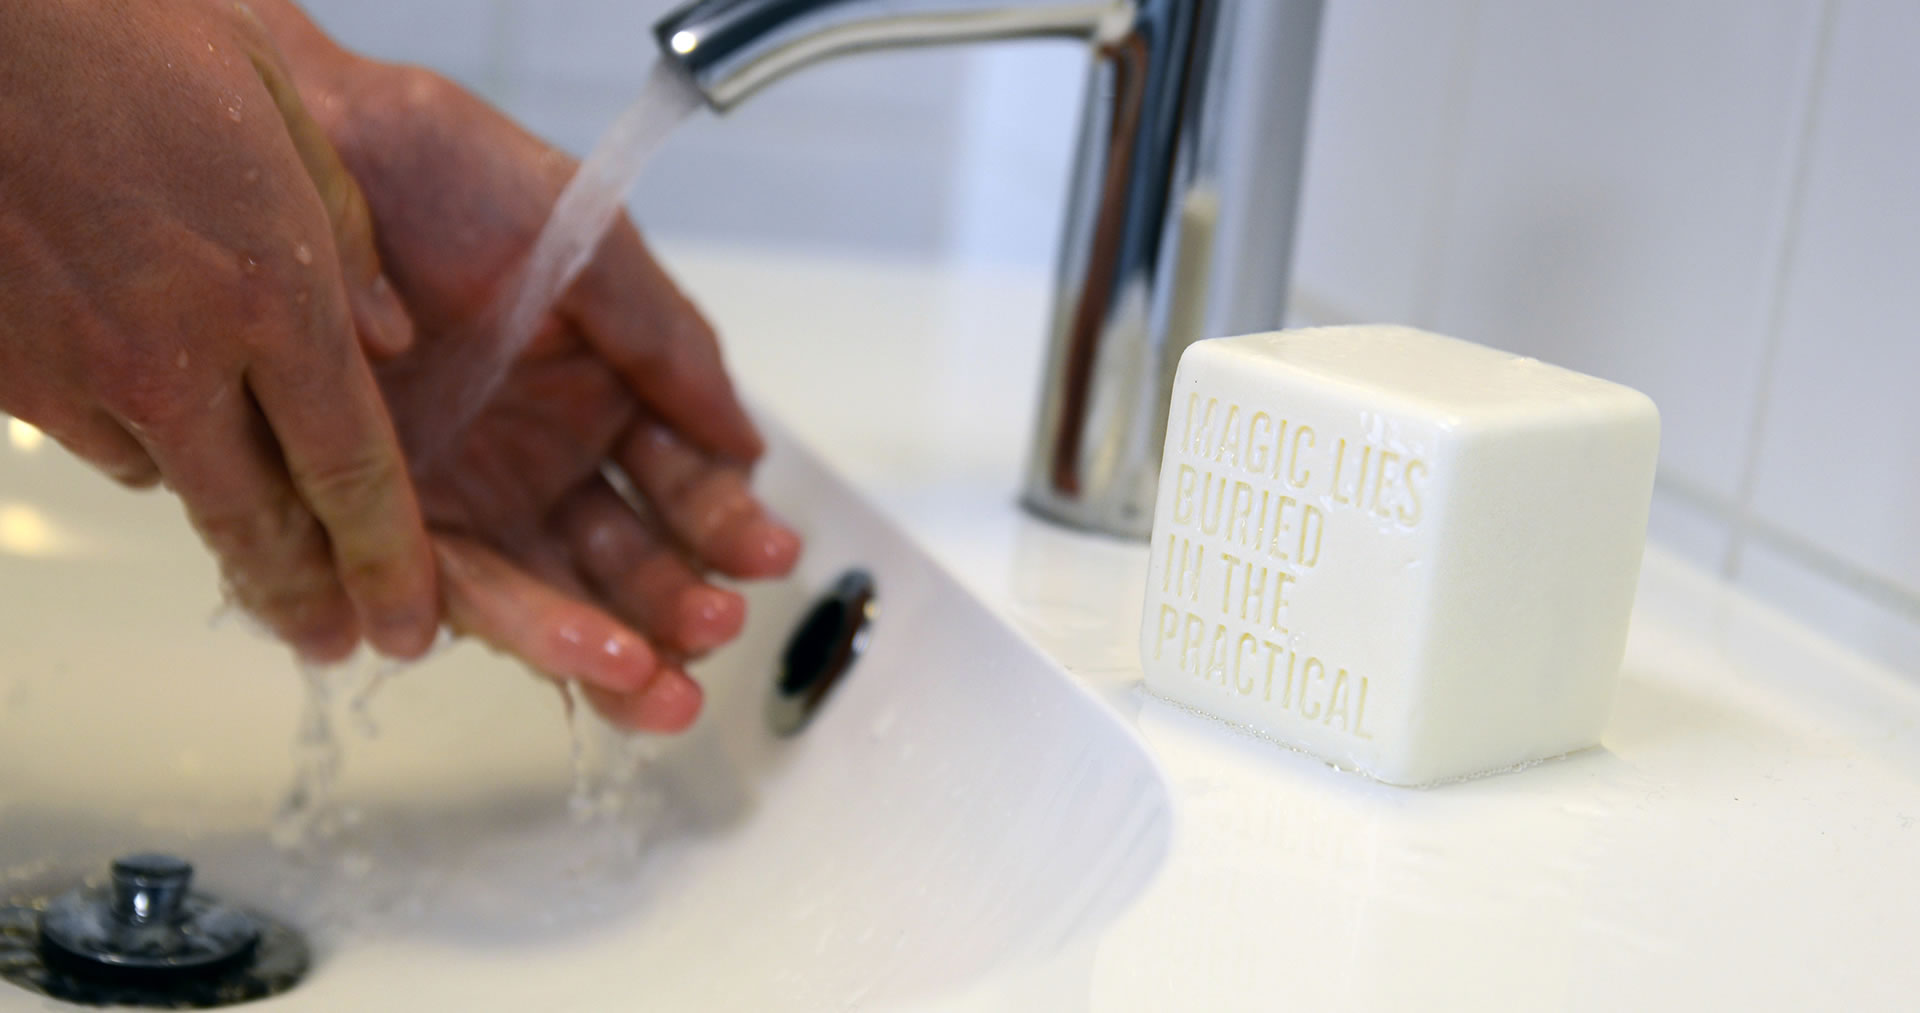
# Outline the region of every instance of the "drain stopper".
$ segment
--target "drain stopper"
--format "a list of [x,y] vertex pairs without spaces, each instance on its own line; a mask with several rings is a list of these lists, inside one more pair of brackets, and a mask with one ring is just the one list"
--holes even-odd
[[248,961],[258,943],[261,930],[252,915],[191,892],[192,865],[174,856],[150,853],[127,856],[112,862],[110,882],[102,886],[82,886],[53,899],[41,919],[41,943],[47,961],[70,972],[150,977],[215,974]]
[[264,915],[227,905],[192,889],[193,867],[170,854],[141,853],[114,860],[108,882],[74,888],[49,899],[26,898],[0,906],[0,979],[53,998],[81,1004],[168,1008],[211,1008],[245,1002],[286,991],[297,984],[308,968],[308,949],[297,931]]

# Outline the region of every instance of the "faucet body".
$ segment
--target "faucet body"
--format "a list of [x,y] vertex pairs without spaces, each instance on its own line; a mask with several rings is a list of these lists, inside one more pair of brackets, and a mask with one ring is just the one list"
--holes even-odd
[[1070,37],[1086,40],[1094,55],[1061,242],[1043,388],[1021,501],[1034,512],[1069,525],[1130,538],[1150,533],[1174,370],[1184,349],[1199,338],[1270,329],[1282,320],[1321,0],[1049,0],[697,0],[662,19],[654,28],[665,59],[676,61],[715,109],[724,111],[797,68],[838,54],[876,48],[1022,37]]

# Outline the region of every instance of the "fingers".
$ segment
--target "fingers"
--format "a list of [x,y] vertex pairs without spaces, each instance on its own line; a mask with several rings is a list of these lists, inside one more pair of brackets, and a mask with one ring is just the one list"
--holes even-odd
[[746,465],[763,453],[763,441],[735,393],[721,357],[718,341],[710,326],[651,256],[631,222],[623,214],[602,242],[594,260],[562,302],[595,347],[617,369],[636,394],[664,420],[705,451]]
[[325,533],[290,484],[263,423],[247,397],[236,388],[197,415],[147,429],[148,446],[161,473],[182,500],[193,524],[220,561],[227,588],[240,604],[311,661],[338,661],[352,651],[360,638],[353,608],[337,579]]
[[[415,336],[412,321],[382,270],[370,211],[361,190],[335,151],[322,128],[311,118],[283,61],[260,26],[251,57],[254,68],[279,113],[295,149],[325,207],[357,334],[371,356],[384,359],[398,356],[410,347]],[[251,11],[242,11],[242,18],[253,18]]]
[[253,333],[247,335],[246,382],[277,441],[294,488],[326,530],[336,573],[353,603],[366,636],[382,654],[413,658],[429,649],[438,625],[439,604],[432,556],[399,445],[361,346],[394,352],[412,341],[395,293],[382,283],[365,201],[316,124],[309,118],[272,38],[250,9],[240,4],[234,10],[252,68],[278,110],[291,151],[313,185],[283,190],[274,225],[291,251],[274,255],[268,276],[278,282]]
[[381,653],[404,658],[418,657],[431,645],[439,620],[432,556],[402,454],[368,364],[348,336],[344,300],[337,286],[316,270],[304,318],[296,317],[288,329],[263,339],[248,369],[247,382],[278,442],[294,487],[327,531],[337,573],[358,611],[367,637]]
[[565,595],[518,568],[478,542],[458,536],[435,535],[434,545],[441,571],[448,617],[455,630],[473,636],[554,678],[579,681],[596,698],[621,702],[612,709],[628,725],[669,732],[684,727],[698,708],[699,694],[684,674],[662,665],[647,642],[607,613]]
[[707,584],[669,543],[655,532],[603,481],[592,481],[568,497],[556,514],[556,525],[570,547],[577,566],[618,615],[632,623],[654,643],[681,656],[698,656],[737,637],[745,621],[745,602],[738,594]]
[[619,726],[646,731],[673,733],[685,730],[697,717],[703,701],[703,693],[699,685],[683,672],[664,668],[659,678],[645,691],[625,694],[611,692],[591,686],[583,687],[590,704],[609,721]]
[[771,517],[750,490],[744,466],[715,461],[687,445],[670,429],[656,421],[644,420],[636,424],[617,449],[617,461],[642,496],[655,508],[667,527],[699,562],[731,576],[747,578],[780,576],[792,570],[802,547],[798,535]]

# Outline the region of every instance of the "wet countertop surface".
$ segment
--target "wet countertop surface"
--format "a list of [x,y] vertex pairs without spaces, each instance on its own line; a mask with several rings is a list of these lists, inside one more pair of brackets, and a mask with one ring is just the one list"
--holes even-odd
[[1026,516],[1012,504],[1038,382],[1046,288],[1027,276],[684,250],[675,262],[729,337],[731,357],[750,388],[990,604],[1123,715],[1142,736],[1172,784],[1177,819],[1172,854],[1143,899],[1102,936],[936,1008],[1096,1009],[1907,1008],[1920,989],[1920,967],[1909,958],[1920,915],[1920,681],[1869,662],[1657,549],[1648,549],[1616,705],[1601,747],[1519,772],[1427,791],[1383,787],[1148,697],[1134,656],[1147,560],[1143,546],[1061,530]]

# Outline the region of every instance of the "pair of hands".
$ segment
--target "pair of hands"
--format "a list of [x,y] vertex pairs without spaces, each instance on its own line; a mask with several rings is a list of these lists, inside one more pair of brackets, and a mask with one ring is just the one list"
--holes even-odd
[[701,698],[683,663],[733,638],[744,621],[744,601],[707,578],[776,576],[792,568],[800,542],[752,497],[746,479],[762,443],[730,387],[713,333],[622,219],[487,403],[430,470],[396,435],[443,413],[433,376],[485,338],[475,326],[509,283],[575,165],[460,88],[423,70],[372,63],[337,48],[286,1],[19,0],[0,9],[0,409],[30,421],[122,483],[171,487],[221,564],[231,594],[310,659],[338,659],[365,639],[386,654],[412,658],[427,649],[442,619],[555,677],[579,680],[605,716],[627,726],[671,732],[692,722]]

